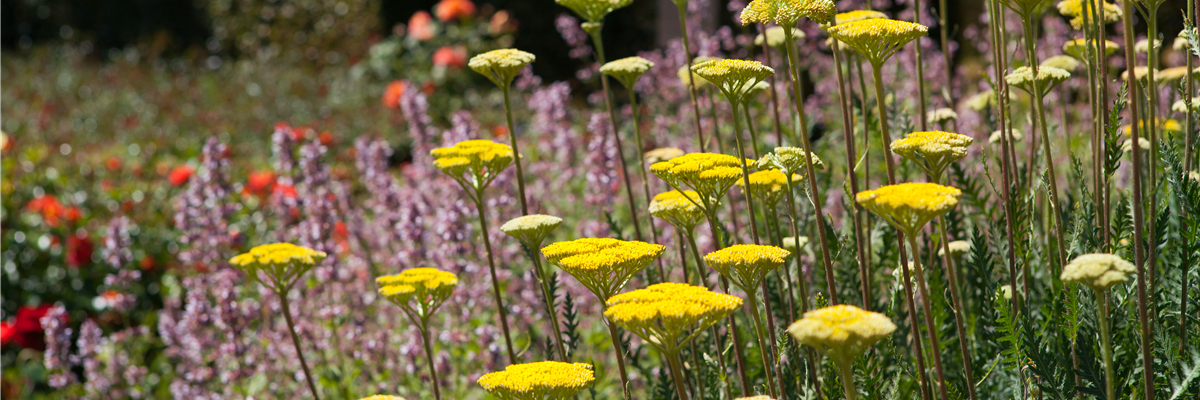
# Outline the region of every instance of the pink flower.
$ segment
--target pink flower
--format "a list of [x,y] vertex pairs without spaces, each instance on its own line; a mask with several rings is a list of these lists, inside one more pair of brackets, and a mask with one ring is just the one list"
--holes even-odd
[[408,25],[407,34],[412,37],[420,41],[425,41],[431,39],[435,34],[436,28],[433,23],[433,17],[427,12],[423,11],[419,11],[410,18]]

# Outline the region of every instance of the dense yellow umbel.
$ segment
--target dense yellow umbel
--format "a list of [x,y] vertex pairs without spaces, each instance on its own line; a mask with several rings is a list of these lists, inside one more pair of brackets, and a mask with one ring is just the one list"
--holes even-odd
[[765,80],[773,74],[775,70],[756,61],[729,59],[717,59],[702,62],[694,65],[691,69],[695,74],[716,86],[728,100],[736,104],[740,103],[755,85]]
[[649,212],[654,216],[666,221],[686,234],[690,234],[695,227],[704,220],[704,213],[700,206],[701,201],[697,192],[689,190],[681,192],[673,190],[655,195],[649,206]]
[[[1064,0],[1057,3],[1057,9],[1062,16],[1073,18],[1069,21],[1073,29],[1080,30],[1086,21],[1095,21],[1095,8],[1096,3],[1089,4],[1085,10],[1083,0]],[[1104,24],[1110,24],[1120,21],[1123,15],[1123,10],[1117,5],[1104,1],[1098,2],[1102,4],[1103,10]]]
[[[666,282],[613,296],[606,303],[608,307],[604,314],[612,322],[637,335],[656,348],[669,354],[674,354],[698,332],[711,326],[742,307],[742,299],[729,295],[714,293],[703,287],[679,283]],[[694,333],[684,336],[689,329]]]
[[871,19],[885,19],[888,17],[884,13],[872,10],[855,10],[836,14],[834,20],[834,25],[839,25],[851,22],[854,22]]
[[[750,190],[752,198],[761,201],[769,207],[775,206],[778,202],[787,191],[788,185],[787,176],[780,169],[770,169],[749,174]],[[796,182],[802,179],[803,175],[792,174],[792,182]],[[738,181],[736,185],[744,186],[743,181]]]
[[673,188],[677,190],[691,189],[701,196],[701,204],[705,209],[705,214],[714,212],[716,206],[728,191],[742,176],[741,159],[735,156],[712,153],[691,153],[651,165],[650,171],[665,181]]
[[574,277],[603,301],[619,292],[633,276],[647,267],[663,253],[664,246],[642,242],[600,238],[585,238],[576,240],[553,243],[543,248],[542,252],[550,263],[562,269]]
[[907,235],[913,235],[928,222],[957,206],[961,190],[932,183],[903,183],[895,185],[888,185],[875,190],[864,191],[857,194],[856,201],[861,205],[884,219]]
[[788,333],[802,343],[819,349],[840,365],[848,365],[864,351],[878,341],[891,335],[897,327],[885,314],[866,311],[851,305],[836,305],[807,312],[788,328]]
[[468,65],[472,70],[486,77],[502,89],[508,88],[512,81],[525,66],[535,61],[536,57],[530,53],[515,49],[499,49],[476,55],[469,60]]
[[826,30],[831,37],[849,46],[864,56],[874,65],[881,64],[892,56],[904,45],[922,36],[926,35],[928,28],[923,25],[915,23],[881,18],[849,22],[830,27]]
[[[275,291],[285,291],[293,285],[300,277],[327,257],[326,253],[288,243],[277,243],[257,246],[252,249],[229,260],[231,265],[244,273],[250,279],[261,283]],[[260,273],[266,276],[266,281],[260,277]]]
[[745,244],[736,244],[708,254],[704,257],[706,264],[717,271],[749,294],[753,294],[757,289],[761,281],[769,272],[778,268],[784,264],[791,253],[787,250],[774,246]]
[[1063,268],[1060,278],[1063,282],[1073,282],[1083,284],[1098,292],[1102,292],[1117,284],[1128,281],[1129,275],[1136,272],[1136,268],[1133,264],[1114,254],[1095,253],[1082,255],[1074,259]]
[[786,27],[791,27],[802,18],[807,18],[819,24],[827,24],[833,21],[836,12],[836,8],[831,0],[753,0],[741,11],[741,25],[749,25],[753,23],[774,24]]
[[379,287],[378,293],[411,314],[411,316],[423,321],[427,320],[444,302],[452,296],[454,290],[458,283],[457,277],[452,273],[432,268],[412,268],[398,274],[376,277],[376,283]]
[[[779,169],[782,173],[803,174],[806,172],[804,154],[807,154],[802,148],[796,147],[776,147],[773,152],[763,155],[756,163],[757,169]],[[816,155],[808,152],[814,171],[825,171],[825,163]]]
[[946,167],[966,156],[969,145],[973,143],[973,138],[955,133],[940,131],[911,132],[905,138],[892,142],[890,150],[920,165],[935,181],[939,181]]
[[513,162],[515,155],[511,147],[507,145],[486,140],[468,140],[457,143],[453,146],[431,150],[430,154],[434,159],[434,166],[457,181],[466,188],[473,188],[479,191],[487,187],[497,176]]
[[579,392],[592,386],[595,380],[592,365],[583,363],[568,363],[551,361],[509,365],[504,371],[491,372],[480,377],[477,382],[490,394],[504,400],[563,400],[571,398]]
[[570,9],[587,21],[593,23],[600,23],[608,14],[617,9],[625,7],[631,4],[633,0],[555,0],[556,3]]

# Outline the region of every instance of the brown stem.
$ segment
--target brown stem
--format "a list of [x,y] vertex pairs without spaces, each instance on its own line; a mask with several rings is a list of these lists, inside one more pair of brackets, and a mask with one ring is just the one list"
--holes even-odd
[[955,308],[954,313],[956,327],[959,337],[960,354],[968,390],[969,396],[972,400],[977,399],[972,367],[972,358],[967,344],[968,334],[964,328],[962,315],[965,311],[958,288],[957,268],[951,255],[948,232],[944,217],[939,216],[937,221],[943,247],[943,261],[950,280],[951,298]]
[[[634,226],[635,236],[638,241],[643,241],[643,237],[640,226],[638,211],[634,197],[626,164],[622,142],[617,126],[617,116],[613,104],[606,74],[600,74],[600,78],[605,98],[605,103],[609,116],[612,133],[618,153],[621,167],[621,174],[623,178],[633,226]],[[605,58],[600,30],[597,29],[590,33],[596,48],[596,52],[599,62],[602,66],[605,62]]]
[[610,335],[617,357],[619,371],[622,384],[623,393],[625,400],[631,400],[631,397],[628,378],[625,365],[624,356],[625,351],[615,324],[606,320],[605,322],[608,326]]
[[[850,186],[849,199],[855,199],[858,192],[857,174],[854,169],[856,152],[853,134],[853,115],[850,110],[849,99],[842,71],[840,44],[834,39],[832,47],[838,84],[839,104],[841,108],[844,127],[843,134],[845,142],[847,169],[847,175]],[[870,303],[871,295],[869,285],[870,276],[861,216],[864,210],[857,202],[852,200],[852,208],[855,240],[861,283],[863,309],[870,311]]]

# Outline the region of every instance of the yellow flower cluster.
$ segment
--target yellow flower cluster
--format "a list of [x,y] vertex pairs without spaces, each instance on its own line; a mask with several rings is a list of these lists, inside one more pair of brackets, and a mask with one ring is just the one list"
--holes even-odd
[[864,191],[857,194],[856,201],[865,208],[880,216],[898,229],[908,235],[913,235],[930,220],[948,211],[957,205],[961,190],[932,183],[903,183],[895,185],[888,185],[875,190]]
[[742,160],[735,156],[712,153],[691,153],[651,165],[650,171],[665,181],[673,188],[677,190],[691,189],[701,196],[701,205],[705,207],[704,211],[708,213],[716,210],[706,208],[715,206],[726,193],[742,176]]
[[897,327],[885,314],[866,311],[851,305],[836,305],[807,312],[788,328],[788,332],[800,342],[821,350],[841,365],[848,365],[864,351],[878,341],[891,335]]
[[486,140],[466,140],[458,143],[451,147],[433,149],[430,153],[434,160],[434,166],[454,179],[464,186],[478,190],[485,188],[505,169],[513,162],[515,155],[510,146]]
[[904,45],[922,36],[926,35],[928,28],[920,24],[883,18],[876,18],[844,23],[828,28],[827,31],[831,37],[850,46],[864,56],[874,65],[881,64],[897,52]]
[[600,72],[612,76],[620,82],[626,87],[632,89],[637,80],[646,72],[656,64],[642,57],[634,56],[616,60],[606,63],[600,67]]
[[703,287],[679,283],[666,282],[613,296],[606,303],[608,307],[604,315],[614,323],[637,335],[653,346],[669,354],[675,353],[695,335],[683,336],[688,329],[698,332],[711,326],[742,307],[742,299],[734,296],[714,293]]
[[872,10],[856,10],[852,11],[835,14],[834,25],[839,25],[847,23],[871,19],[885,19],[888,17],[884,13]]
[[[691,82],[691,80],[695,80],[695,86],[698,88],[711,83],[691,71],[688,65],[684,64],[677,70],[677,75],[683,85],[688,86]],[[710,57],[705,57],[695,57],[693,60],[693,65],[708,61],[714,59]]]
[[547,215],[537,214],[533,214],[515,218],[508,221],[500,227],[501,231],[516,239],[531,250],[539,247],[542,242],[548,235],[562,224],[563,220],[558,217]]
[[565,400],[573,397],[579,392],[592,386],[595,379],[592,365],[583,363],[568,363],[552,361],[508,365],[504,371],[498,371],[486,374],[479,378],[477,382],[490,394],[502,400]]
[[[1158,125],[1158,129],[1167,132],[1180,132],[1182,129],[1182,125],[1178,120],[1172,119],[1167,119],[1161,121]],[[1127,136],[1132,136],[1131,128],[1131,124],[1124,124],[1118,128]],[[1146,133],[1144,133],[1147,128],[1144,120],[1139,120],[1138,123],[1139,130],[1142,134],[1140,136],[1144,137]]]
[[911,132],[905,138],[892,142],[891,147],[892,151],[918,164],[938,182],[946,167],[966,156],[968,146],[973,143],[973,138],[960,134],[941,131]]
[[625,7],[631,4],[633,0],[554,0],[558,4],[564,6],[572,10],[587,21],[593,23],[600,23],[608,14],[617,9]]
[[[1163,69],[1156,74],[1156,80],[1163,83],[1170,84],[1186,77],[1188,70],[1186,66],[1180,66]],[[1192,68],[1192,76],[1200,78],[1200,69]]]
[[[277,243],[257,246],[246,253],[241,254],[229,260],[231,265],[241,271],[250,279],[261,283],[276,291],[287,290],[302,275],[326,258],[326,253],[288,243]],[[268,277],[268,281],[263,281],[259,276],[260,271]]]
[[703,211],[699,205],[701,201],[698,194],[694,191],[689,190],[681,192],[674,190],[655,195],[649,206],[649,212],[654,216],[666,221],[676,228],[688,234],[703,220],[705,216]]
[[744,291],[752,295],[759,285],[761,281],[769,272],[778,268],[784,264],[791,253],[787,250],[773,246],[745,244],[736,244],[705,255],[704,260],[710,267],[716,270]]
[[432,268],[412,268],[398,274],[383,276],[376,278],[376,283],[379,287],[378,293],[412,314],[417,318],[425,319],[432,315],[452,294],[458,283],[457,277],[452,273]]
[[[772,153],[766,154],[756,162],[757,169],[777,169],[784,173],[801,174],[806,173],[804,157],[806,153],[803,149],[796,147],[776,147]],[[821,159],[812,153],[807,153],[811,161],[814,171],[821,171],[825,170],[825,165]]]
[[619,292],[633,276],[653,263],[665,250],[664,246],[637,241],[623,241],[615,239],[597,238],[585,238],[572,241],[557,242],[543,248],[542,252],[550,262],[572,275],[600,299],[605,300]]
[[1063,268],[1060,278],[1063,282],[1070,282],[1081,283],[1090,287],[1097,292],[1102,292],[1119,283],[1127,282],[1129,275],[1136,272],[1136,266],[1114,254],[1094,254],[1082,255],[1074,259]]
[[[1083,60],[1087,63],[1087,49],[1090,45],[1087,39],[1074,39],[1063,44],[1063,51],[1067,54],[1078,59]],[[1105,56],[1110,56],[1116,52],[1119,48],[1118,44],[1112,41],[1105,40],[1104,47]]]
[[[1070,78],[1071,74],[1068,71],[1058,68],[1046,66],[1039,66],[1038,71],[1037,86],[1041,93],[1037,95],[1043,95],[1049,92],[1054,87]],[[1004,77],[1009,86],[1014,86],[1030,93],[1034,93],[1034,79],[1032,69],[1026,65],[1018,68]]]
[[819,24],[827,24],[833,21],[837,9],[831,0],[753,0],[742,10],[741,21],[742,25],[749,25],[753,23],[774,24],[791,28],[801,18],[807,18]]
[[[761,201],[770,207],[774,207],[786,192],[788,186],[787,177],[780,169],[770,169],[749,174],[750,190],[752,197]],[[802,175],[792,174],[792,183],[803,179]],[[744,182],[739,180],[736,185],[744,186]]]
[[741,102],[747,92],[757,84],[765,80],[773,74],[774,70],[757,61],[729,59],[717,59],[702,62],[693,66],[690,71],[716,86],[725,96],[728,100],[736,104]]
[[[1064,0],[1057,3],[1057,8],[1060,14],[1066,17],[1071,17],[1070,23],[1073,29],[1080,30],[1085,23],[1085,19],[1089,22],[1095,20],[1095,3],[1089,1],[1085,11],[1084,0]],[[1104,1],[1100,1],[1103,8],[1104,25],[1120,21],[1123,15],[1123,10],[1117,5]]]
[[535,61],[536,57],[530,53],[515,49],[499,49],[476,55],[469,60],[468,65],[471,69],[493,81],[496,85],[503,89],[507,88],[519,72],[527,65]]

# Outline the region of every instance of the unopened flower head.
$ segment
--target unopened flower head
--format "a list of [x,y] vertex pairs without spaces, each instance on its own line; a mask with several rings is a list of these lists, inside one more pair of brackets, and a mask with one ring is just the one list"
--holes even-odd
[[[750,190],[753,198],[763,202],[770,210],[774,207],[786,192],[788,185],[787,176],[780,169],[770,169],[749,174]],[[792,181],[795,182],[803,178],[800,175],[793,174]],[[744,186],[744,182],[740,179],[736,185]]]
[[928,28],[923,25],[915,23],[881,18],[863,20],[836,25],[827,29],[830,36],[854,49],[865,57],[874,65],[880,65],[887,60],[906,44],[922,36],[926,35]]
[[650,344],[668,354],[675,353],[695,335],[685,336],[686,331],[699,332],[711,326],[741,308],[743,301],[738,297],[710,292],[707,288],[680,283],[667,282],[653,285],[646,288],[619,294],[607,300],[607,308],[604,314],[609,320],[644,339]]
[[[956,240],[948,243],[951,255],[955,256],[959,256],[968,252],[971,250],[971,243],[967,241],[963,240]],[[940,257],[945,254],[945,249],[941,248],[938,253]]]
[[508,88],[512,81],[525,66],[535,61],[536,57],[530,53],[515,49],[499,49],[476,55],[469,60],[468,65],[471,69],[486,77],[502,89]]
[[832,22],[836,13],[836,7],[831,0],[753,0],[741,11],[741,25],[749,25],[753,23],[773,24],[785,27],[792,27],[802,18],[807,18],[819,24],[828,24]]
[[1040,65],[1040,67],[1053,67],[1065,70],[1069,72],[1077,70],[1081,65],[1079,61],[1073,57],[1065,55],[1057,55],[1045,59]]
[[505,370],[485,374],[476,381],[490,394],[502,400],[565,400],[573,397],[579,392],[592,386],[595,379],[592,365],[583,363],[568,363],[552,361],[508,365]]
[[848,365],[873,344],[891,335],[896,329],[896,325],[884,314],[866,311],[851,305],[836,305],[806,312],[801,319],[789,326],[788,332],[801,343],[818,348],[840,365]]
[[[989,137],[989,143],[995,144],[1000,142],[1003,133],[998,130],[992,132]],[[1023,133],[1016,129],[1011,129],[1011,141],[1021,141],[1023,138]]]
[[687,153],[681,149],[672,147],[666,147],[662,148],[657,148],[646,152],[644,155],[646,163],[651,165],[660,162],[665,161],[685,155]]
[[852,11],[835,14],[834,25],[839,25],[847,23],[871,19],[886,19],[887,15],[881,12],[872,10],[856,10]]
[[[757,46],[761,46],[765,40],[767,45],[771,47],[778,48],[782,47],[785,43],[786,37],[786,33],[784,27],[780,26],[772,26],[766,29],[764,33],[756,36],[754,43]],[[803,39],[805,35],[800,31],[793,31],[793,39]]]
[[516,239],[531,250],[539,248],[542,242],[548,235],[562,224],[562,219],[554,216],[538,214],[533,214],[519,217],[509,220],[500,227],[501,231]]
[[473,188],[479,191],[487,187],[497,176],[513,162],[515,155],[510,146],[486,140],[466,140],[458,143],[451,147],[433,149],[430,153],[434,160],[434,166],[457,181],[466,188]]
[[605,74],[612,76],[620,82],[626,87],[632,89],[637,80],[646,72],[656,64],[642,57],[634,56],[611,61],[600,67],[600,71]]
[[[1066,17],[1071,17],[1070,23],[1073,29],[1078,30],[1082,29],[1085,22],[1089,22],[1095,20],[1094,9],[1096,3],[1090,0],[1064,0],[1057,3],[1057,8],[1060,14]],[[1119,22],[1123,15],[1123,10],[1117,5],[1104,1],[1100,1],[1103,6],[1104,25]],[[1086,8],[1083,1],[1088,1]]]
[[[690,153],[685,155],[651,165],[650,170],[657,176],[664,180],[673,188],[680,190],[691,189],[700,195],[702,200],[701,204],[707,207],[715,207],[729,190],[742,176],[742,168],[741,159],[735,156],[712,153]],[[706,214],[715,211],[715,209],[704,209]]]
[[960,134],[941,131],[911,132],[905,138],[892,142],[891,147],[892,151],[918,164],[929,174],[937,180],[939,180],[946,167],[966,156],[968,146],[973,143],[973,138]]
[[682,192],[673,190],[655,195],[649,206],[649,212],[654,216],[666,221],[676,228],[686,233],[690,233],[705,217],[704,212],[701,208],[701,200],[697,192],[689,190]]
[[796,237],[784,237],[782,240],[783,247],[788,250],[794,253],[803,248],[808,244],[809,240],[807,236],[800,236]]
[[664,246],[636,241],[624,241],[613,239],[579,239],[572,241],[557,242],[542,248],[543,253],[549,261],[570,274],[603,301],[621,291],[631,278],[654,262],[664,251]]
[[[1133,68],[1134,73],[1134,77],[1139,81],[1145,81],[1149,75],[1150,68],[1145,66],[1137,66]],[[1121,73],[1121,79],[1128,81],[1130,77],[1129,76],[1129,70],[1127,69]],[[1155,73],[1156,77],[1158,75],[1158,71],[1156,69]]]
[[407,311],[417,318],[425,319],[432,315],[452,294],[458,283],[457,277],[452,273],[432,268],[412,268],[398,274],[376,277],[376,283],[379,287],[378,293]]
[[774,73],[773,69],[755,61],[728,59],[716,59],[707,61],[694,65],[691,69],[695,74],[711,83],[719,89],[729,101],[739,105],[749,88],[765,80]]
[[956,120],[958,119],[958,115],[952,108],[941,108],[927,112],[927,120],[932,123],[944,123]]
[[601,23],[608,14],[617,9],[625,7],[631,4],[633,0],[555,0],[556,3],[571,9],[577,14],[588,22],[595,23]]
[[[1042,92],[1037,95],[1044,95],[1056,86],[1070,78],[1070,72],[1059,68],[1044,66],[1039,66],[1038,71],[1037,87]],[[1032,69],[1026,66],[1017,69],[1005,76],[1006,82],[1010,85],[1021,89],[1030,93],[1034,93],[1034,79]]]
[[1072,282],[1081,283],[1090,287],[1097,292],[1102,292],[1117,284],[1125,282],[1129,279],[1129,275],[1136,272],[1136,267],[1131,263],[1114,254],[1102,254],[1095,253],[1078,256],[1064,267],[1060,279],[1064,282]]
[[247,275],[250,279],[261,282],[259,272],[266,274],[271,282],[277,282],[286,285],[298,278],[326,258],[326,253],[288,243],[277,243],[257,246],[246,253],[241,254],[229,260],[230,264]]
[[955,207],[961,194],[959,189],[931,183],[903,183],[895,185],[888,185],[875,190],[864,191],[857,194],[856,201],[865,208],[880,216],[907,235],[913,235],[929,221]]
[[[1150,43],[1148,39],[1142,39],[1135,43],[1134,48],[1136,53],[1148,53],[1150,50]],[[1154,49],[1157,50],[1162,48],[1162,39],[1155,39],[1154,44]]]
[[[1088,58],[1087,56],[1088,52],[1087,48],[1092,44],[1085,39],[1073,39],[1063,44],[1063,52],[1087,63]],[[1112,41],[1104,40],[1104,47],[1105,57],[1110,56],[1116,52],[1119,48],[1118,44]]]
[[705,255],[704,259],[707,264],[747,293],[753,293],[759,285],[761,281],[769,272],[778,268],[784,264],[791,253],[787,250],[773,246],[745,244],[736,244]]
[[[756,162],[757,169],[780,169],[783,173],[802,174],[806,173],[805,160],[803,155],[806,154],[803,149],[796,147],[776,147],[773,152],[766,154]],[[812,153],[807,153],[810,157],[814,171],[825,171],[825,165],[821,159]]]

